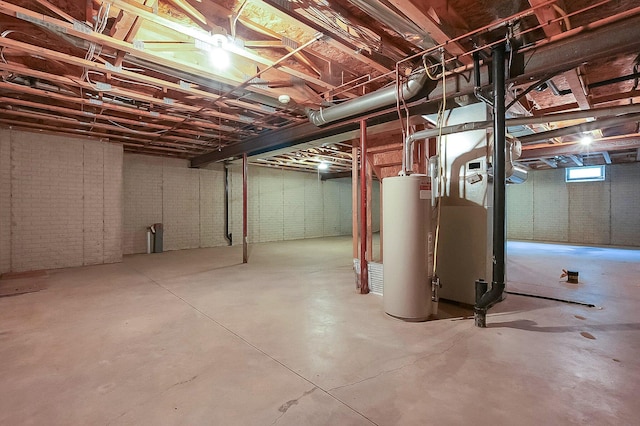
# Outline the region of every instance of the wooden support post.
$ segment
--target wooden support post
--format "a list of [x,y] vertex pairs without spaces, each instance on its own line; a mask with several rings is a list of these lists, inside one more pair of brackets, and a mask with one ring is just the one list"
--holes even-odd
[[357,140],[354,140],[352,146],[352,222],[353,258],[355,259],[359,257],[358,250],[359,245],[358,238],[358,151]]
[[379,235],[380,233],[379,242],[379,257],[378,261],[383,264],[383,231],[384,233],[383,226],[383,207],[382,209],[383,203],[383,183],[381,178],[380,180],[380,207],[379,205],[380,211],[380,230]]
[[367,263],[373,260],[372,231],[372,194],[373,175],[372,172],[373,169],[372,162],[367,154],[366,177],[366,207],[367,205],[366,214],[366,257]]
[[248,171],[247,160],[247,156],[246,151],[243,155],[243,163],[242,161],[243,168],[243,263],[248,263],[248,194],[247,177]]
[[369,293],[368,280],[367,257],[366,251],[367,243],[367,168],[366,123],[365,119],[360,122],[360,281],[360,293],[365,294]]

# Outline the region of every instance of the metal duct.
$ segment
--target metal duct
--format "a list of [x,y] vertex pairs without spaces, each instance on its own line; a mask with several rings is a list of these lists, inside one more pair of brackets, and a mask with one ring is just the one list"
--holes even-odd
[[[396,104],[398,91],[395,85],[393,85],[376,91],[328,108],[318,110],[306,109],[306,113],[311,123],[319,127],[333,122],[358,116],[386,107]],[[430,81],[425,72],[421,72],[410,77],[400,88],[401,96],[404,100],[410,100],[418,95],[427,84]],[[437,82],[433,82],[434,88]]]
[[508,175],[506,179],[507,183],[512,184],[519,184],[523,183],[527,180],[528,176],[528,170],[521,166],[517,164],[513,164],[507,171]]

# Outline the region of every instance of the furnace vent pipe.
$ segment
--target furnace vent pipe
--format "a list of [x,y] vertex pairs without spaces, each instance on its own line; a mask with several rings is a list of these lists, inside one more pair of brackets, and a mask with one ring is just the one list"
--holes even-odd
[[404,143],[403,164],[404,175],[412,174],[412,146],[415,141],[446,135],[490,128],[494,124],[490,121],[479,121],[477,122],[471,122],[454,125],[441,128],[427,129],[413,133],[407,136]]
[[[506,148],[505,69],[505,44],[501,43],[492,49],[492,71],[494,90],[493,108],[494,122],[493,176],[493,267],[491,288],[481,294],[476,294],[476,303],[474,307],[474,319],[476,327],[486,327],[486,314],[488,309],[502,300],[505,286],[506,210],[505,196],[506,192],[505,166]],[[487,288],[476,284],[476,291],[482,291]]]
[[[397,102],[398,88],[393,85],[342,103],[334,106],[318,110],[307,108],[306,112],[310,122],[317,126],[322,126],[340,120],[351,118],[395,104]],[[406,82],[402,84],[400,90],[402,99],[406,100],[410,100],[418,95],[426,85],[429,76],[423,71],[408,78]]]

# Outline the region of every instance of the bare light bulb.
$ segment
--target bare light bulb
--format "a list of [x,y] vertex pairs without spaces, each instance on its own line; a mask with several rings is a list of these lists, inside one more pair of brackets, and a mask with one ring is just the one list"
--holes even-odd
[[593,142],[593,138],[589,135],[584,135],[580,140],[580,144],[585,145],[589,145]]

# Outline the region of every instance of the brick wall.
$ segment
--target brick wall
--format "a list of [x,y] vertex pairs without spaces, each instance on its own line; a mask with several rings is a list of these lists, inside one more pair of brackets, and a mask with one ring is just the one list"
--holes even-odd
[[122,209],[121,180],[122,146],[65,137],[1,129],[0,134],[0,234],[2,242],[0,246],[0,272],[14,272],[116,262],[121,260],[122,252],[120,244]]
[[11,143],[10,132],[5,130],[0,130],[0,273],[11,271],[11,151]]
[[[259,167],[249,167],[248,174],[248,232],[249,242],[260,242],[310,238],[339,235],[349,235],[351,231],[351,179],[339,179],[324,181],[319,180],[317,174],[288,171]],[[230,165],[232,180],[231,226],[234,236],[234,244],[242,244],[242,169],[239,164]]]
[[583,182],[565,183],[565,169],[557,169],[533,172],[525,184],[507,186],[507,212],[508,238],[515,239],[605,245],[640,246],[640,171],[640,163],[630,163],[606,166],[606,180],[602,182]]
[[224,232],[224,174],[221,166],[217,165],[204,169],[189,169],[187,160],[164,158],[132,154],[124,154],[124,191],[125,197],[123,242],[125,254],[146,252],[146,238],[147,228],[154,223],[162,223],[164,228],[163,242],[164,250],[174,250],[225,245]]

